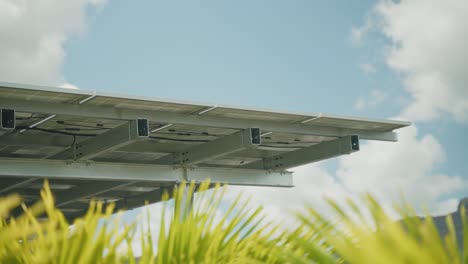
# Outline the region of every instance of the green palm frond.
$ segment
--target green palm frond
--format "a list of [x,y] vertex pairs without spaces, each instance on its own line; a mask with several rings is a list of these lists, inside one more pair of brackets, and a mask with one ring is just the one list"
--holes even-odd
[[[463,226],[463,236],[458,238],[453,216],[446,217],[447,232],[441,237],[440,232],[431,217],[419,218],[407,204],[396,208],[402,219],[397,221],[390,217],[374,198],[369,195],[364,198],[364,207],[349,199],[344,206],[332,200],[326,201],[334,213],[334,218],[327,217],[310,207],[306,207],[303,213],[296,215],[300,224],[296,228],[284,230],[277,224],[267,220],[262,207],[251,208],[249,200],[242,200],[240,194],[227,207],[224,199],[226,188],[206,182],[199,184],[181,184],[171,193],[164,194],[164,200],[173,199],[173,203],[164,203],[161,223],[152,223],[148,214],[147,225],[159,231],[154,235],[150,230],[137,230],[137,223],[126,225],[121,222],[119,216],[113,217],[114,206],[92,201],[85,215],[69,223],[54,203],[54,198],[46,181],[41,194],[41,201],[28,208],[21,201],[21,197],[16,195],[0,198],[0,263],[324,263],[328,264],[335,263],[468,263],[468,220],[463,207],[459,219]],[[20,217],[8,217],[9,213],[19,205],[25,210]],[[136,257],[132,246],[135,242],[141,244],[141,254]],[[137,231],[142,231],[141,239],[136,240]],[[195,203],[191,204],[191,196],[196,193]],[[465,241],[463,249],[458,246]]]
[[[106,225],[102,226],[103,219],[109,219],[113,210],[112,206],[107,207],[103,214],[103,203],[91,202],[89,209],[84,217],[76,220],[72,227],[67,221],[59,209],[55,208],[53,196],[46,181],[41,192],[41,201],[29,208],[22,205],[25,213],[17,218],[5,219],[7,214],[3,214],[2,223],[0,230],[0,263],[116,263],[124,260],[117,251],[117,247],[129,234],[131,227],[125,227],[119,234],[116,229],[109,231]],[[21,200],[14,196],[6,198],[0,202],[2,209],[5,202],[10,209],[20,205]],[[48,216],[46,220],[37,216],[44,213]],[[113,226],[118,227],[119,222],[113,222]]]
[[[401,220],[397,221],[390,217],[372,196],[368,195],[364,200],[366,204],[366,210],[360,210],[353,201],[348,201],[348,207],[339,206],[336,202],[329,200],[328,204],[337,217],[335,224],[328,220],[311,208],[304,214],[298,216],[306,233],[320,234],[321,244],[325,245],[337,258],[345,263],[380,263],[384,264],[403,263],[467,263],[466,250],[464,250],[464,258],[461,250],[457,245],[457,239],[452,218],[449,214],[445,220],[449,231],[442,239],[432,218],[428,216],[423,220],[416,216],[411,208],[406,206],[399,210]],[[300,243],[307,247],[314,247],[318,241],[304,239],[301,237],[297,237],[296,243]],[[467,241],[466,231],[468,227],[464,208],[461,213],[465,235],[464,241]],[[365,212],[370,213],[370,221],[365,219]],[[353,217],[348,212],[354,213]],[[323,229],[323,225],[328,228]]]

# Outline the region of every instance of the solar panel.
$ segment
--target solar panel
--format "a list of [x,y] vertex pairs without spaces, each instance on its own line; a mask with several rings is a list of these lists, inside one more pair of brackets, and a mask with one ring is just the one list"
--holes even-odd
[[[131,208],[143,205],[145,200],[158,202],[164,190],[183,180],[201,181],[209,178],[214,182],[244,185],[277,186],[293,186],[291,173],[288,168],[358,151],[357,139],[397,141],[395,130],[410,125],[407,121],[381,120],[347,117],[317,113],[282,112],[263,109],[237,107],[144,97],[115,95],[106,93],[9,83],[0,83],[0,108],[14,113],[14,128],[0,128],[0,195],[17,192],[32,201],[38,198],[38,185],[46,177],[56,186],[57,204],[70,217],[83,213],[86,201],[92,198],[116,202],[119,208]],[[9,118],[6,113],[2,118]]]

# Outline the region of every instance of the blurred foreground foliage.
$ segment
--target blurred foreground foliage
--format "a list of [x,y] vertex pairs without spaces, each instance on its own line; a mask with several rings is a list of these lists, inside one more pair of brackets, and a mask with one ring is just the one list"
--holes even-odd
[[[240,195],[221,216],[218,210],[226,188],[217,186],[212,191],[206,192],[210,186],[207,181],[196,187],[200,198],[191,208],[188,197],[195,191],[195,184],[181,184],[171,195],[175,201],[175,209],[166,205],[162,212],[161,223],[152,223],[147,220],[149,226],[158,224],[159,233],[156,238],[148,231],[143,231],[143,235],[137,236],[137,224],[126,224],[119,221],[119,217],[111,217],[115,207],[92,201],[86,214],[70,223],[54,205],[54,198],[46,181],[41,194],[41,201],[28,208],[21,201],[21,197],[16,195],[0,198],[0,263],[360,263],[468,263],[468,224],[463,207],[462,214],[464,249],[459,249],[453,221],[449,215],[446,220],[449,234],[441,238],[433,221],[429,216],[424,221],[417,217],[412,209],[406,206],[397,209],[402,219],[397,221],[387,215],[381,206],[370,196],[364,197],[365,211],[350,199],[344,207],[329,199],[328,204],[336,217],[327,217],[307,206],[305,213],[297,214],[298,224],[297,228],[285,230],[275,223],[267,222],[261,208],[249,208],[249,201],[242,200]],[[23,207],[24,213],[17,218],[9,217],[9,213],[18,206]],[[135,256],[131,245],[137,243],[141,248],[141,255]]]

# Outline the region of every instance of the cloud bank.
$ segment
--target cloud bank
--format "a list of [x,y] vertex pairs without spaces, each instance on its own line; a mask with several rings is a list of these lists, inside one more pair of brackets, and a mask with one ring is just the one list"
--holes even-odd
[[378,1],[362,27],[352,29],[351,36],[353,42],[358,43],[364,41],[366,35],[370,32],[376,32],[386,37],[388,41],[388,45],[384,47],[386,62],[391,69],[401,74],[404,80],[404,87],[411,98],[410,102],[401,113],[402,117],[415,121],[432,121],[447,116],[460,123],[468,123],[468,89],[466,85],[468,81],[468,54],[466,47],[468,40],[468,20],[465,16],[468,12],[468,1],[462,0],[449,0],[445,1],[431,0],[414,0],[392,1]]
[[99,7],[105,4],[106,0],[37,0],[33,1],[21,0],[0,0],[0,80],[5,81],[57,86],[64,86],[68,88],[73,85],[67,83],[62,71],[63,62],[66,54],[63,47],[67,39],[73,35],[84,31],[86,27],[86,8],[91,7]]

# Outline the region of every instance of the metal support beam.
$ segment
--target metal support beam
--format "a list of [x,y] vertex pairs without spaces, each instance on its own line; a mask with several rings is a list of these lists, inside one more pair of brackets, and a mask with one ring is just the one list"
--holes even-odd
[[115,206],[116,210],[127,209],[131,209],[142,206],[146,203],[151,204],[156,203],[162,201],[162,197],[166,188],[163,187],[149,192],[147,192],[134,196],[120,200],[115,203],[116,207]]
[[49,158],[51,159],[68,160],[72,159],[75,160],[88,160],[105,153],[106,152],[114,150],[146,137],[140,136],[138,130],[138,120],[132,120],[125,124],[112,129],[87,140],[77,144]]
[[116,182],[110,181],[108,182],[90,182],[78,185],[78,186],[64,192],[58,193],[55,198],[57,207],[61,207],[70,203],[72,203],[78,200],[88,198],[92,198],[104,193],[118,188],[127,186],[136,183],[132,181],[124,182]]
[[[114,212],[121,210],[128,210],[133,209],[144,206],[146,204],[153,204],[162,201],[163,195],[166,191],[171,196],[172,187],[167,186],[163,186],[159,188],[152,191],[146,192],[128,197],[125,197],[115,202],[114,201],[115,207]],[[87,211],[89,207],[89,203],[80,203],[74,202],[60,207],[71,212],[66,214],[66,216],[69,220],[73,220],[76,217],[83,215]],[[112,196],[114,192],[111,192],[110,195]],[[108,194],[104,193],[103,195],[107,196]],[[74,209],[78,212],[73,212]],[[172,198],[168,197],[170,199]]]
[[8,130],[0,128],[0,136],[7,134],[12,131],[10,130]]
[[397,141],[397,135],[393,132],[375,132],[356,129],[348,129],[324,127],[307,124],[287,124],[280,122],[251,120],[230,118],[204,115],[189,115],[178,113],[171,113],[162,111],[127,109],[80,104],[65,104],[48,102],[47,104],[32,101],[11,99],[6,100],[0,99],[0,104],[2,107],[15,109],[17,111],[51,114],[59,113],[65,115],[77,116],[93,118],[116,119],[134,120],[144,116],[150,121],[165,123],[229,128],[236,129],[246,129],[252,127],[258,127],[266,131],[312,135],[335,137],[341,137],[349,135],[359,135],[360,139],[391,141]]
[[[172,186],[164,186],[158,189],[120,200],[115,203],[115,211],[124,209],[125,210],[132,209],[143,206],[146,203],[151,204],[163,201],[164,192],[170,195],[166,198],[172,199],[171,195],[174,187]],[[194,199],[194,195],[197,191],[197,187],[196,187],[190,198],[189,204],[183,204],[182,207],[188,209],[187,206],[193,206]],[[190,183],[187,183],[184,195],[188,195],[188,191],[190,187]],[[187,198],[189,197],[184,197]]]
[[0,178],[0,195],[8,192],[16,188],[19,188],[31,183],[38,179],[32,178],[28,179],[22,178]]
[[8,130],[0,130],[0,145],[11,146],[37,146],[41,147],[45,146],[56,147],[62,147],[62,148],[70,146],[73,142],[73,137],[69,136],[61,135],[51,135],[46,137],[42,137],[39,141],[37,135],[25,134],[4,134],[2,137],[2,132],[8,132]]
[[356,136],[348,136],[320,143],[319,144],[304,148],[294,151],[281,154],[252,163],[247,164],[242,168],[257,169],[261,169],[277,171],[281,171],[290,168],[334,157],[345,154],[349,154],[359,150],[359,138]]
[[183,151],[165,156],[155,161],[157,164],[180,165],[184,166],[202,163],[207,160],[230,154],[250,148],[261,144],[260,129],[256,128],[249,128],[235,133],[206,143],[191,147]]
[[[121,199],[121,200],[115,202],[114,212],[121,210],[128,210],[143,206],[146,204],[151,204],[163,201],[162,200],[163,196],[165,190],[169,190],[169,188],[163,187],[162,188],[130,197]],[[65,217],[71,222],[76,218],[81,216],[85,214],[89,207],[89,205],[84,203],[81,204],[73,203],[63,206],[61,209],[63,208],[70,211],[70,213],[65,213]],[[74,209],[77,212],[73,212]]]
[[103,180],[146,181],[166,183],[175,183],[183,181],[195,181],[199,182],[210,179],[212,183],[220,183],[232,185],[278,186],[281,187],[292,187],[292,172],[285,172],[271,173],[261,170],[200,167],[187,169],[187,174],[185,178],[184,169],[171,166],[166,166],[139,164],[88,162],[71,162],[56,160],[41,160],[0,158],[0,176],[37,178]]

